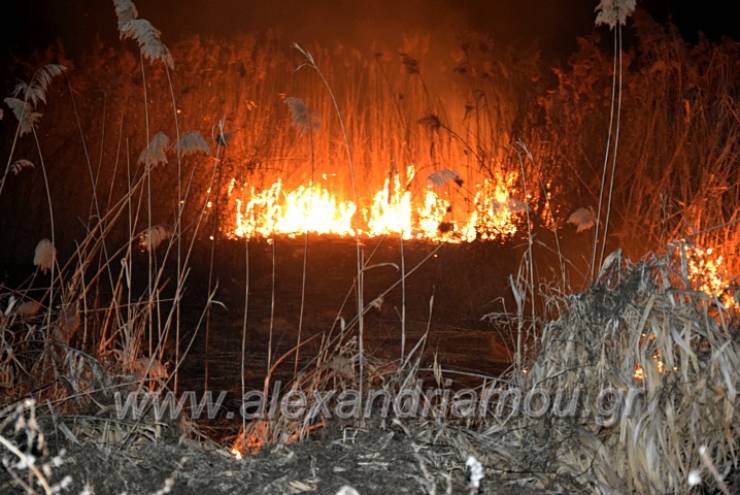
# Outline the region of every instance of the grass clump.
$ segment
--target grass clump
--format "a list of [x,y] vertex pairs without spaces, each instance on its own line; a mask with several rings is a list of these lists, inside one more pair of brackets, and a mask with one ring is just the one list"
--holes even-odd
[[[694,289],[682,272],[680,256],[649,257],[635,264],[623,259],[619,251],[608,258],[592,288],[556,301],[562,315],[543,326],[536,356],[521,369],[513,370],[508,377],[510,385],[540,395],[539,405],[544,402],[553,406],[547,414],[535,417],[525,414],[481,423],[480,433],[473,435],[490,468],[503,471],[502,464],[532,472],[531,484],[540,488],[587,491],[597,493],[679,493],[688,491],[689,474],[703,469],[702,452],[706,452],[723,478],[737,478],[740,442],[738,388],[740,384],[740,334],[717,299]],[[712,490],[722,489],[721,482],[705,471],[703,482]]]

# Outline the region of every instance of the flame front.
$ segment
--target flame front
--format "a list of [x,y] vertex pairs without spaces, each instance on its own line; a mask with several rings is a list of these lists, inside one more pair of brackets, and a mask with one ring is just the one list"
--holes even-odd
[[[430,185],[414,188],[408,187],[416,175],[414,168],[408,166],[403,182],[399,173],[387,178],[382,186],[369,198],[367,206],[358,205],[353,201],[340,198],[329,190],[329,185],[312,182],[287,189],[280,178],[260,191],[253,187],[238,187],[235,179],[229,188],[229,195],[234,199],[235,223],[231,232],[235,237],[270,237],[274,235],[296,236],[305,233],[324,235],[377,237],[392,234],[407,239],[418,239],[448,242],[471,242],[477,239],[489,240],[509,236],[517,231],[517,218],[528,208],[524,202],[513,197],[515,190],[512,186],[515,177],[498,177],[496,181],[486,179],[467,193],[472,198],[460,200],[461,193],[448,190],[439,191]],[[456,194],[459,203],[464,203],[466,208],[453,211],[451,196]]]
[[282,182],[279,178],[271,187],[258,192],[252,187],[248,198],[244,201],[236,197],[236,227],[233,233],[239,237],[270,236],[274,234],[294,235],[305,232],[320,234],[332,234],[353,236],[352,218],[357,208],[353,203],[339,200],[324,188],[317,184],[302,185],[290,191],[284,189]]

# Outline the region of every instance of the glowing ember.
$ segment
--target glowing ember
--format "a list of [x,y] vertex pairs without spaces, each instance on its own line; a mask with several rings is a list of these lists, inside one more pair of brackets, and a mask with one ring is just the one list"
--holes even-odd
[[644,380],[644,372],[642,368],[639,364],[635,364],[635,369],[633,374],[633,378],[638,381],[640,381]]
[[[656,352],[651,358],[655,363],[655,368],[659,374],[665,373],[666,369],[665,365],[663,361],[660,356],[659,352]],[[637,363],[634,370],[633,377],[635,380],[640,381],[644,380],[645,376],[645,372],[642,366],[638,363]]]
[[[455,190],[437,191],[430,185],[415,188],[409,187],[415,176],[415,169],[409,166],[405,172],[405,182],[398,173],[387,178],[381,188],[371,195],[369,205],[359,207],[352,201],[340,199],[325,185],[314,182],[287,189],[280,179],[260,191],[253,187],[239,187],[236,180],[232,180],[229,191],[235,205],[235,224],[230,232],[236,237],[268,237],[275,235],[297,236],[304,233],[352,236],[358,235],[370,237],[389,235],[399,236],[405,239],[419,239],[448,242],[471,242],[477,239],[490,240],[508,236],[516,232],[518,219],[527,210],[527,205],[513,197],[515,177],[499,177],[494,181],[486,179],[469,193]],[[453,210],[453,199],[464,206]],[[468,194],[472,198],[464,198],[462,194]]]

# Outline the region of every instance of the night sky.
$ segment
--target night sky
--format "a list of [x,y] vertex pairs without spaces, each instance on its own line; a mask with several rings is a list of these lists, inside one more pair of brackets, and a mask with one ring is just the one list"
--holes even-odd
[[[307,1],[289,0],[256,1],[252,0],[141,0],[136,3],[140,14],[164,32],[163,39],[167,44],[192,34],[229,36],[234,33],[257,30],[274,29],[296,41],[305,44],[315,41],[332,44],[367,46],[369,40],[392,43],[404,33],[433,33],[440,38],[451,37],[460,31],[473,30],[491,33],[497,41],[535,43],[542,49],[545,58],[561,58],[575,48],[575,38],[593,31],[595,0],[332,0]],[[72,58],[83,52],[96,37],[113,42],[116,37],[115,17],[111,0],[32,0],[7,2],[3,6],[2,47],[0,57],[6,58],[10,52],[23,57],[32,50],[45,47],[60,39]],[[731,12],[733,1],[701,1],[644,0],[637,3],[659,21],[673,20],[687,39],[695,40],[700,30],[713,40],[727,35],[738,39],[738,24]]]

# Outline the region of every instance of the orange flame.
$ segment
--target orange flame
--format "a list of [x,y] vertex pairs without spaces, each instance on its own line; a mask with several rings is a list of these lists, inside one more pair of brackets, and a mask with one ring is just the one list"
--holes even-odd
[[387,235],[401,236],[405,239],[418,239],[447,242],[471,242],[477,239],[489,240],[509,236],[516,232],[519,216],[528,208],[525,203],[514,198],[513,177],[501,176],[494,181],[487,179],[473,188],[471,200],[465,201],[467,211],[453,211],[453,192],[436,190],[430,185],[414,188],[408,187],[415,175],[414,166],[406,169],[406,185],[398,174],[386,178],[384,185],[373,194],[368,206],[357,205],[354,201],[341,199],[329,190],[327,185],[312,182],[287,189],[280,178],[261,191],[253,187],[240,188],[234,179],[227,190],[235,203],[235,222],[230,232],[236,237],[269,237],[276,234],[293,237],[304,233],[372,237]]
[[740,311],[740,306],[731,290],[731,284],[723,264],[724,260],[722,255],[717,255],[712,247],[706,248],[695,246],[686,246],[688,275],[691,283],[698,290],[718,299],[727,310]]
[[[660,375],[666,372],[666,368],[665,364],[661,358],[660,353],[656,351],[656,352],[651,358],[655,363],[655,368]],[[633,378],[638,381],[643,381],[645,377],[645,372],[643,368],[640,363],[636,363],[634,369]]]
[[273,234],[293,235],[305,232],[321,234],[354,235],[352,219],[357,207],[351,202],[341,201],[317,184],[302,185],[292,191],[285,191],[279,178],[272,186],[259,192],[252,188],[249,198],[245,201],[236,198],[236,226],[234,233],[237,237],[269,236]]
[[[271,443],[271,427],[269,422],[265,420],[257,420],[246,425],[246,429],[242,429],[230,448],[230,452],[236,460],[241,460],[245,455],[259,453],[263,448]],[[283,436],[285,443],[290,444],[296,443],[309,434],[314,431],[325,427],[325,422],[322,420],[314,424],[305,426],[300,423],[292,423],[287,426]]]

